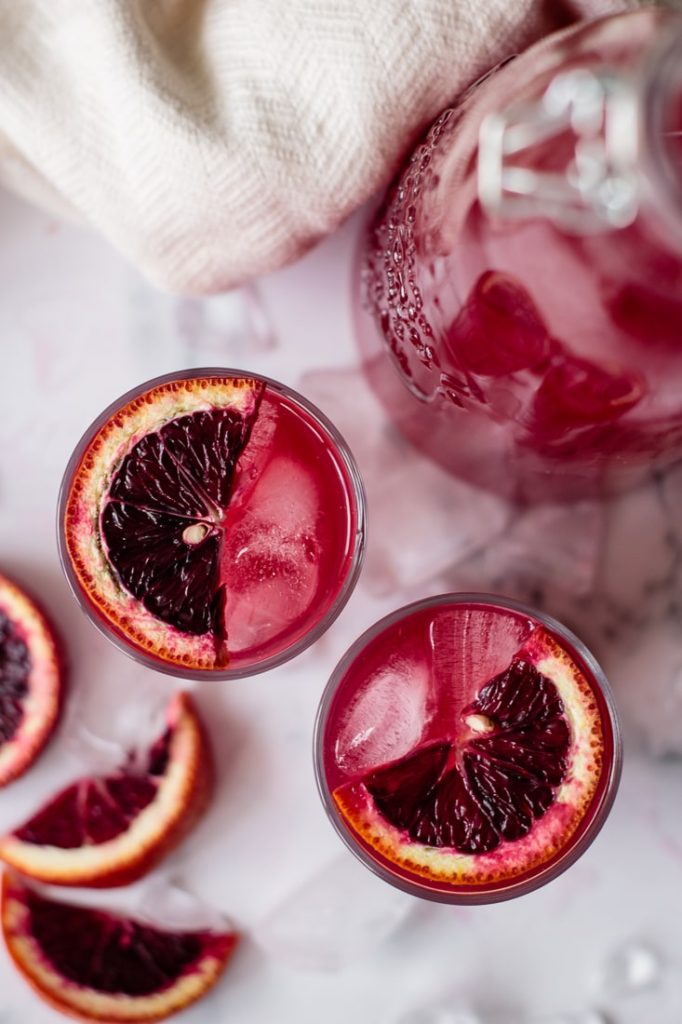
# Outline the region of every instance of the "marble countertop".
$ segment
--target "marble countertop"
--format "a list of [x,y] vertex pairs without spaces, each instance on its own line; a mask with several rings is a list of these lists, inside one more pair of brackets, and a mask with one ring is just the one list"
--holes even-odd
[[[300,263],[232,294],[203,300],[165,296],[151,287],[104,242],[85,230],[56,223],[10,196],[0,194],[0,380],[5,385],[0,416],[0,567],[41,594],[69,644],[72,697],[57,739],[30,773],[0,795],[0,829],[13,824],[74,775],[111,758],[111,741],[126,741],[140,707],[164,701],[175,683],[133,663],[102,638],[79,611],[61,574],[55,543],[55,504],[63,467],[84,428],[113,398],[147,378],[186,366],[219,364],[263,372],[301,390],[335,420],[356,453],[370,496],[370,536],[366,568],[352,599],[329,632],[297,660],[255,679],[194,687],[216,748],[220,780],[215,803],[205,820],[154,877],[129,889],[82,898],[128,909],[168,906],[168,919],[189,900],[176,886],[232,918],[246,938],[220,986],[182,1018],[186,1023],[295,1024],[467,1024],[472,1023],[677,1024],[682,1017],[682,945],[678,900],[682,881],[682,469],[606,506],[543,507],[521,513],[442,474],[397,439],[360,376],[351,334],[348,299],[350,255],[360,222],[357,218]],[[355,864],[328,823],[316,792],[311,763],[311,732],[319,696],[336,662],[357,635],[380,616],[412,599],[452,589],[490,590],[517,596],[548,610],[582,636],[608,672],[625,723],[626,755],[622,785],[614,810],[596,842],[572,869],[544,889],[508,904],[466,910],[423,903],[401,895]],[[44,1024],[61,1019],[33,997],[2,952],[0,956],[0,1021]]]

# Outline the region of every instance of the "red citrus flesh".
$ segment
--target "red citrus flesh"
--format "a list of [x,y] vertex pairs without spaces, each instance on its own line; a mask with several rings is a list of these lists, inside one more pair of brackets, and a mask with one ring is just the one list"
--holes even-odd
[[[198,377],[161,382],[138,395],[109,417],[90,439],[70,483],[65,504],[63,540],[76,581],[100,621],[135,650],[177,670],[218,670],[249,667],[279,654],[304,636],[333,604],[350,568],[354,530],[348,528],[350,487],[330,442],[302,409],[262,381],[250,378]],[[322,516],[322,502],[334,509],[334,515]]]
[[2,887],[2,920],[4,941],[17,968],[42,999],[61,1012],[85,1021],[124,1022],[132,1024],[162,1020],[203,997],[215,984],[226,965],[239,938],[235,932],[194,931],[188,932],[165,931],[130,918],[95,909],[52,901],[26,886],[13,875],[5,874]]
[[446,351],[455,361],[457,367],[484,376],[501,377],[527,369],[535,370],[546,363],[551,344],[547,328],[531,297],[512,276],[496,271],[486,271],[475,283],[469,297],[456,318],[443,334]]
[[209,745],[194,704],[186,694],[180,694],[170,703],[164,733],[151,748],[142,767],[128,766],[106,777],[85,777],[67,787],[22,825],[0,840],[0,859],[29,877],[54,885],[108,887],[129,884],[144,875],[175,847],[196,822],[208,804],[212,783],[212,760]]
[[368,770],[333,789],[333,799],[348,829],[374,854],[404,874],[447,888],[499,886],[537,872],[570,844],[599,788],[603,770],[604,742],[601,717],[591,685],[578,665],[545,629],[535,626],[508,666],[462,700],[439,708],[417,745],[396,759]]
[[0,786],[5,785],[22,774],[32,764],[52,735],[60,711],[64,682],[63,668],[54,631],[34,602],[14,583],[0,575]]

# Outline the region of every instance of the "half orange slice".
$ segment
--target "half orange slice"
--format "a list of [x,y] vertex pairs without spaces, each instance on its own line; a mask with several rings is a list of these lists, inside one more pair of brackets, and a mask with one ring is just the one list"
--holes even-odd
[[29,888],[14,875],[5,874],[2,885],[2,929],[8,952],[20,972],[43,1000],[62,1013],[86,1021],[128,1024],[160,1021],[196,1002],[216,984],[238,941],[237,933],[208,931],[168,932],[136,920],[100,910],[53,901]]
[[187,694],[178,694],[169,705],[164,732],[148,752],[144,766],[124,766],[117,772],[105,777],[84,777],[67,787],[20,827],[0,839],[0,859],[26,876],[53,885],[105,887],[125,885],[143,876],[180,842],[202,814],[211,796],[213,773],[211,751],[194,703]]

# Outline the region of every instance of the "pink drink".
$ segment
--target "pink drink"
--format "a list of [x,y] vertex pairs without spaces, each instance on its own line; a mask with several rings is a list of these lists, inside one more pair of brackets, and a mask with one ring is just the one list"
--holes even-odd
[[125,650],[163,671],[184,675],[238,676],[264,670],[297,654],[326,629],[350,595],[360,567],[364,545],[364,498],[356,467],[342,439],[321,413],[294,392],[268,379],[218,368],[170,375],[142,385],[110,406],[85,434],[67,468],[60,498],[59,539],[64,568],[75,594],[96,625]]
[[518,500],[572,499],[621,489],[679,458],[682,451],[682,154],[682,19],[669,13],[645,11],[584,24],[554,35],[495,71],[437,120],[375,215],[359,258],[357,331],[370,381],[403,432],[441,466]]
[[325,692],[316,723],[316,769],[321,796],[334,826],[353,853],[380,877],[415,895],[451,903],[493,902],[528,892],[560,874],[589,846],[606,818],[617,789],[621,759],[620,734],[608,685],[597,663],[577,638],[554,620],[514,602],[483,595],[446,595],[402,608],[367,631],[341,660]]

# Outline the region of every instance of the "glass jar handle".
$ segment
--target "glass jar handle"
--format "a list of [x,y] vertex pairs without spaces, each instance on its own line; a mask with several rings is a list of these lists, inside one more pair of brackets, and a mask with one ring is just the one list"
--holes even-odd
[[[579,234],[622,228],[632,223],[637,215],[640,197],[640,180],[637,168],[639,145],[639,114],[638,91],[634,80],[607,70],[596,72],[583,67],[557,74],[538,101],[513,104],[505,110],[489,114],[480,125],[478,160],[478,195],[482,206],[490,215],[503,219],[540,217],[550,219],[566,230]],[[567,133],[573,136],[573,147],[564,170],[535,170],[532,166],[532,149]]]

